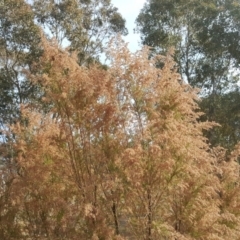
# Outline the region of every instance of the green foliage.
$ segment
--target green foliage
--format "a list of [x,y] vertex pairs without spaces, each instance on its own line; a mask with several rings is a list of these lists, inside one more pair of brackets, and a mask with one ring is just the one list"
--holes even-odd
[[218,122],[221,126],[217,127],[210,131],[207,135],[211,143],[215,146],[219,144],[224,147],[232,151],[234,147],[239,141],[240,137],[240,131],[239,133],[240,125],[240,120],[239,122],[240,117],[239,113],[240,105],[240,96],[239,89],[231,92],[220,95],[215,96],[215,101],[212,100],[213,95],[202,99],[200,103],[201,108],[205,110],[206,115],[202,116],[202,120],[207,120],[209,116],[214,116],[214,118],[218,120]]
[[236,66],[239,62],[239,53],[240,49],[238,43],[239,39],[238,30],[240,22],[234,13],[240,6],[233,1],[184,1],[149,0],[141,11],[136,21],[138,30],[141,34],[142,38],[142,43],[152,47],[154,52],[163,53],[170,47],[174,46],[176,50],[175,56],[177,61],[180,73],[191,85],[199,87],[209,93],[221,91],[225,89],[222,83],[226,83],[223,78],[228,78],[229,68]]
[[115,7],[112,6],[110,0],[93,0],[85,1],[63,0],[64,1],[33,0],[33,9],[38,22],[42,26],[51,32],[50,36],[53,36],[61,46],[64,40],[68,40],[69,50],[77,52],[80,65],[87,65],[95,61],[99,61],[99,56],[103,52],[106,45],[106,41],[116,33],[127,34],[127,30],[125,27],[125,21]]
[[22,0],[7,0],[1,3],[0,14],[0,95],[1,99],[0,110],[0,123],[2,124],[11,123],[19,117],[20,104],[24,103],[34,96],[37,87],[32,85],[26,78],[23,73],[23,69],[30,68],[31,64],[41,55],[41,49],[39,48],[40,38],[39,29],[34,23],[34,16],[29,5]]

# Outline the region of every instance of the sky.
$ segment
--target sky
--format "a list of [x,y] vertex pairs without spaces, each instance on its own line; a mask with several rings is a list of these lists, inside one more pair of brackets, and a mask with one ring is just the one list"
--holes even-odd
[[133,31],[136,25],[135,26],[135,21],[146,0],[113,0],[111,1],[114,6],[118,8],[119,11],[122,15],[124,19],[125,17],[126,22],[126,26],[128,30],[129,34],[123,39],[130,44],[128,44],[130,50],[133,52],[140,49],[140,38],[139,34],[135,34]]

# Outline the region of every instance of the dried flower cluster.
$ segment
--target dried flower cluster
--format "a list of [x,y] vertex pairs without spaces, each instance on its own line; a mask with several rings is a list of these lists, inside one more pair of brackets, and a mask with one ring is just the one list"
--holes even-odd
[[[0,239],[68,239],[119,240],[123,239],[150,240],[160,239],[175,240],[206,239],[210,240],[239,239],[240,233],[240,184],[238,158],[240,151],[238,146],[229,158],[225,158],[225,150],[220,148],[211,149],[201,131],[210,129],[214,123],[198,121],[200,114],[197,107],[195,90],[180,82],[170,55],[167,57],[148,60],[148,50],[144,49],[136,54],[131,54],[123,42],[118,39],[109,46],[110,67],[107,71],[98,66],[87,68],[78,65],[76,59],[54,45],[43,41],[44,54],[39,62],[34,66],[37,70],[38,74],[28,76],[32,81],[42,85],[45,95],[41,106],[22,106],[23,121],[11,127],[15,137],[12,150],[12,161],[17,167],[8,178],[2,178],[0,205]],[[164,60],[164,68],[156,69],[155,62]]]

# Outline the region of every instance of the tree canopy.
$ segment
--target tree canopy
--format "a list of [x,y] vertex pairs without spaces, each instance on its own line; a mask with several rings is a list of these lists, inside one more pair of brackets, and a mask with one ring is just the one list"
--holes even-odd
[[215,0],[207,1],[179,1],[173,0],[169,1],[163,0],[149,0],[141,11],[136,21],[138,30],[141,34],[143,44],[150,46],[152,50],[158,53],[162,53],[166,52],[168,48],[174,46],[176,50],[175,57],[178,64],[179,71],[189,84],[200,88],[208,93],[221,92],[228,88],[227,81],[234,81],[229,74],[229,69],[239,66],[239,38],[238,31],[240,24],[238,15],[236,14],[240,7],[239,3],[229,0],[219,1]]
[[0,124],[12,123],[17,117],[19,113],[19,105],[34,97],[36,86],[33,86],[23,75],[22,70],[30,67],[33,62],[37,60],[41,53],[41,49],[39,49],[40,37],[40,33],[38,28],[34,22],[34,15],[29,5],[23,0],[7,0],[0,3],[0,78],[0,96],[1,100],[0,107]]
[[47,0],[34,0],[32,5],[38,24],[46,29],[49,36],[55,38],[60,46],[62,45],[64,40],[69,44],[69,50],[78,52],[78,61],[80,65],[90,63],[99,59],[100,54],[103,53],[106,43],[114,34],[118,33],[126,35],[128,32],[125,26],[125,21],[122,17],[117,8],[112,5],[110,0],[55,0],[51,1]]
[[42,53],[40,42],[41,35],[45,35],[49,39],[54,38],[60,47],[64,48],[63,43],[68,46],[68,50],[70,54],[74,52],[78,54],[78,64],[87,66],[94,61],[100,62],[99,58],[105,49],[108,40],[116,34],[127,34],[127,30],[125,26],[125,21],[117,9],[113,6],[109,0],[79,1],[71,0],[41,1],[7,0],[5,1],[0,1],[0,95],[1,99],[0,108],[0,120],[1,128],[6,128],[6,125],[15,122],[19,117],[20,104],[34,102],[39,100],[43,94],[40,90],[38,85],[32,85],[25,76],[23,70],[27,69],[32,71],[31,67],[33,62],[37,62]]
[[[89,67],[79,66],[77,58],[58,48],[56,44],[43,40],[43,54],[36,66],[41,72],[27,75],[32,83],[40,83],[45,92],[44,102],[51,103],[48,112],[43,111],[41,105],[22,105],[22,117],[27,120],[25,124],[20,123],[13,125],[11,130],[15,135],[14,141],[9,143],[12,147],[11,161],[15,166],[7,169],[2,179],[0,211],[1,215],[0,234],[3,239],[37,238],[42,239],[129,239],[239,239],[239,166],[237,162],[239,147],[226,158],[224,149],[219,148],[211,149],[201,131],[210,129],[214,124],[198,121],[201,114],[197,110],[196,91],[186,84],[181,84],[170,55],[148,60],[149,51],[145,49],[135,54],[131,54],[122,41],[114,39],[109,47],[109,58],[111,62],[107,71],[96,65]],[[165,63],[162,69],[156,68],[155,63],[160,60]]]
[[[165,1],[148,0],[138,19],[139,31],[151,30],[153,44],[133,54],[129,50],[119,34],[107,42],[113,34],[126,33],[124,20],[108,0],[82,0],[20,1],[6,0],[0,10],[0,78],[2,101],[0,107],[3,127],[2,132],[8,141],[0,141],[0,239],[39,239],[144,240],[166,239],[171,240],[211,240],[240,239],[240,143],[235,144],[239,139],[239,91],[234,86],[233,78],[237,78],[237,74],[230,71],[238,67],[238,51],[236,31],[238,20],[238,4],[231,1]],[[109,60],[107,68],[100,63],[98,59],[103,50]],[[217,37],[221,35],[225,39],[220,47],[216,48]],[[217,123],[210,121],[218,118],[224,128],[220,129]],[[202,86],[201,96],[193,86]],[[163,10],[162,15],[158,15],[158,8]],[[67,42],[68,47],[64,48],[62,42]],[[200,107],[198,101],[204,95]],[[202,16],[196,14],[204,9]],[[202,113],[200,109],[205,109],[207,114]],[[145,19],[149,27],[144,26]],[[175,52],[170,48],[175,45]],[[220,147],[219,143],[228,148]]]
[[[137,30],[141,33],[142,43],[151,47],[153,53],[165,53],[171,47],[175,48],[174,58],[177,64],[178,70],[184,80],[193,86],[200,88],[202,97],[205,103],[201,105],[203,111],[207,113],[207,118],[211,121],[223,121],[219,118],[218,108],[219,104],[222,104],[221,108],[226,110],[225,101],[218,102],[222,95],[226,95],[230,91],[235,91],[238,87],[237,82],[239,78],[239,59],[240,53],[239,42],[240,38],[239,33],[240,24],[239,13],[240,5],[238,1],[229,0],[219,1],[215,0],[207,1],[203,1],[149,0],[144,6],[136,20]],[[226,139],[235,139],[237,130],[231,123],[234,119],[228,120],[227,112],[224,112],[225,118],[224,126],[231,130],[223,137]],[[217,131],[212,132],[212,138],[217,139],[226,133],[223,129],[220,135],[216,135]],[[221,144],[226,147],[229,146],[229,142],[218,141],[217,144]],[[232,141],[231,147],[235,145],[237,141]],[[230,93],[229,97],[233,97],[237,95]],[[208,107],[206,108],[206,102],[208,102]],[[238,141],[240,136],[238,134],[237,139]],[[211,143],[216,144],[216,141]]]

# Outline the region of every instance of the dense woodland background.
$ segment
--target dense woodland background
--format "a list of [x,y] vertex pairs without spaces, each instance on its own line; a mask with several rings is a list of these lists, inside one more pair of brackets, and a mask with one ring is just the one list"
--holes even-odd
[[[0,239],[44,239],[141,240],[189,240],[193,239],[210,240],[240,239],[240,169],[239,165],[240,147],[240,94],[239,89],[240,33],[240,0],[148,0],[136,19],[136,31],[141,34],[142,45],[148,45],[133,55],[120,37],[128,33],[122,16],[109,0],[0,0],[0,127],[1,131],[0,152]],[[100,62],[104,55],[108,59],[107,63]]]

